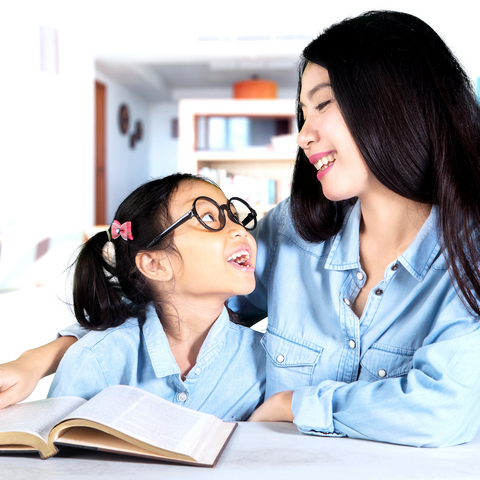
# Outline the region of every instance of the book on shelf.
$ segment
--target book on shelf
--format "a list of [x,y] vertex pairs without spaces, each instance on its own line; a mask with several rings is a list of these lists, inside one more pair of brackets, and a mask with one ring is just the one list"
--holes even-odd
[[130,386],[118,385],[107,388],[89,400],[76,397],[58,397],[12,405],[0,411],[0,454],[38,452],[43,459],[53,456],[64,446],[83,448],[155,459],[163,461],[209,467],[214,467],[238,424],[233,422],[224,422],[212,415],[192,410],[172,403],[143,390]]

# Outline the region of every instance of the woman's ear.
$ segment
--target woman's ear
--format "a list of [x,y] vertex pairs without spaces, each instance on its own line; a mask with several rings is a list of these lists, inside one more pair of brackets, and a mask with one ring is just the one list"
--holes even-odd
[[135,259],[136,265],[140,272],[146,277],[151,280],[158,281],[170,281],[173,276],[173,270],[167,254],[165,252],[157,251],[151,252],[140,252],[137,254]]

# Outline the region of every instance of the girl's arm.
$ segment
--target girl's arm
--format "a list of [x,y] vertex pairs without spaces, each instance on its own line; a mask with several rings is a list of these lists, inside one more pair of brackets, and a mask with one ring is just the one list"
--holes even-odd
[[12,404],[22,401],[32,393],[40,379],[55,372],[61,359],[69,347],[78,340],[72,336],[63,336],[43,346],[25,352],[16,360],[4,364],[0,364],[0,409]]
[[259,407],[255,411],[249,419],[250,422],[276,422],[281,421],[290,422],[294,422],[294,416],[292,410],[292,403],[293,391],[283,391],[275,394],[270,397]]

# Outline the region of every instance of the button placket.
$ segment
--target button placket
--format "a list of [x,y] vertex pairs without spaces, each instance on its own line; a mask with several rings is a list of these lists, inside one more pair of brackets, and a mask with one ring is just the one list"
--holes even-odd
[[[343,382],[349,383],[353,381],[357,378],[359,368],[360,352],[360,338],[359,331],[360,325],[359,320],[351,308],[351,306],[360,288],[360,283],[364,283],[365,276],[358,267],[356,270],[351,271],[348,277],[348,281],[343,284],[340,294],[340,299],[341,303],[340,310],[340,321],[342,330],[345,337],[345,342],[339,365],[337,380]],[[363,280],[359,280],[357,273],[363,274]]]

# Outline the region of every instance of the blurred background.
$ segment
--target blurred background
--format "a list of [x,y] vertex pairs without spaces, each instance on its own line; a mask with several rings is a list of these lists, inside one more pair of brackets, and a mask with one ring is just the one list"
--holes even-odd
[[[297,83],[297,59],[304,46],[330,24],[372,9],[393,9],[415,14],[433,26],[459,58],[476,86],[480,75],[480,60],[478,36],[479,2],[470,0],[445,1],[401,0],[341,0],[337,2],[298,0],[294,2],[187,0],[180,2],[157,0],[22,0],[0,0],[0,113],[0,363],[17,357],[22,351],[54,339],[58,330],[74,321],[69,306],[69,278],[65,271],[76,249],[88,235],[112,222],[117,205],[136,187],[151,178],[179,171],[199,172],[217,180],[228,195],[240,195],[253,204],[262,214],[287,195],[295,151],[294,107]],[[45,379],[30,400],[46,395],[50,379]]]

